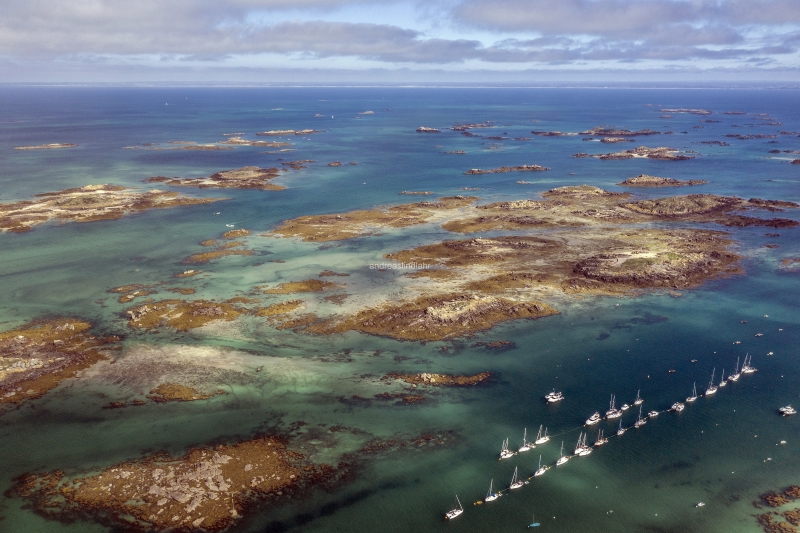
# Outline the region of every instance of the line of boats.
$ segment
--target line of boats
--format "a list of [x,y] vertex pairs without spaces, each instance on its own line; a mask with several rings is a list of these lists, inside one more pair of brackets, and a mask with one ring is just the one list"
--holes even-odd
[[[560,455],[554,466],[564,465],[573,457],[587,456],[592,453],[594,447],[603,445],[608,442],[603,429],[599,429],[597,437],[592,446],[587,444],[588,432],[580,432],[573,455],[564,455],[564,443],[562,439]],[[500,452],[500,460],[508,459],[519,453],[528,451],[551,440],[547,429],[540,425],[536,438],[533,442],[527,441],[527,428],[524,429],[522,444],[515,453],[509,447],[509,438],[504,439]],[[751,374],[758,370],[752,366],[751,356],[746,355],[743,366],[739,369],[739,358],[737,361],[734,373],[724,378],[724,368],[719,382],[715,384],[715,368],[709,384],[704,396],[714,395],[720,387],[726,386],[728,382],[737,382],[743,374]],[[518,467],[515,467],[508,490],[518,489],[529,483],[530,479],[545,474],[551,467],[541,463],[542,456],[540,455],[537,469],[532,476],[524,480],[519,478]],[[644,401],[638,390],[633,405],[639,405],[639,412],[633,428],[642,428],[648,419],[657,417],[660,413],[654,410],[648,412],[646,416],[642,415],[642,405]],[[604,419],[610,420],[620,418],[624,412],[631,407],[624,403],[620,408],[616,408],[616,398],[612,394],[609,407]],[[492,478],[487,495],[475,504],[490,503],[503,495],[504,490],[494,491]],[[457,506],[445,514],[445,518],[452,519],[463,513],[463,508],[456,495]],[[554,390],[544,397],[549,404],[564,400],[563,394]],[[604,418],[596,411],[586,422],[587,426],[596,424]],[[794,415],[797,411],[790,406],[779,408],[780,413],[785,416]],[[683,402],[675,402],[668,411],[681,412],[686,408]],[[692,395],[686,398],[687,404],[697,400],[698,396],[695,382]],[[616,436],[622,436],[627,430],[620,421]]]

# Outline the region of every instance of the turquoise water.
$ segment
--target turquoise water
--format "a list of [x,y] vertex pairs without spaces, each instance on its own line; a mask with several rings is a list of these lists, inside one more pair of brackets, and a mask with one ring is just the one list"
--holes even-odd
[[[267,429],[285,430],[294,422],[348,426],[382,437],[452,430],[454,444],[426,452],[397,452],[365,460],[350,483],[277,508],[264,508],[236,527],[240,531],[517,531],[526,527],[533,512],[545,531],[758,532],[751,503],[763,491],[799,482],[800,419],[780,419],[776,407],[799,401],[800,277],[779,268],[780,258],[800,256],[798,229],[732,229],[746,273],[680,294],[557,302],[562,314],[532,322],[509,322],[443,353],[443,343],[404,343],[352,333],[320,339],[274,329],[254,318],[189,334],[129,332],[110,288],[131,283],[158,283],[185,269],[180,259],[202,250],[197,242],[220,235],[230,224],[255,230],[246,241],[258,255],[226,258],[202,267],[208,275],[172,285],[196,286],[198,298],[227,298],[248,293],[253,285],[314,277],[324,268],[352,274],[332,280],[375,291],[383,284],[367,270],[384,253],[453,236],[432,224],[321,249],[318,245],[257,237],[286,218],[410,201],[400,190],[427,190],[456,195],[461,187],[481,187],[477,194],[487,201],[528,198],[555,186],[584,183],[621,191],[614,183],[641,173],[710,182],[692,191],[800,201],[799,167],[767,156],[770,149],[800,150],[798,134],[743,141],[723,136],[800,130],[797,91],[530,89],[182,89],[0,88],[0,202],[26,199],[43,192],[101,182],[151,188],[140,181],[154,175],[193,177],[246,165],[275,166],[281,159],[314,159],[307,169],[286,173],[283,192],[182,189],[188,195],[231,198],[216,204],[142,213],[117,221],[42,226],[22,235],[0,234],[0,323],[5,330],[35,317],[69,314],[88,318],[102,331],[127,335],[119,365],[146,362],[151,372],[174,372],[223,387],[231,394],[203,402],[101,410],[107,402],[141,397],[149,382],[103,366],[3,416],[0,431],[0,492],[11,486],[13,477],[27,471],[94,469],[164,449],[177,454],[194,445],[242,438]],[[572,451],[583,421],[595,410],[604,410],[610,394],[630,404],[640,388],[646,410],[663,410],[690,394],[693,381],[703,390],[713,369],[727,371],[749,351],[758,371],[677,413],[665,413],[583,458],[576,458],[493,503],[474,507],[494,478],[495,488],[506,488],[516,465],[525,477],[532,475],[540,455],[550,465],[557,459],[561,440]],[[497,374],[487,387],[431,391],[429,401],[409,406],[341,401],[388,390],[377,379],[388,371],[474,373],[489,370]],[[124,150],[134,144],[183,140],[204,143],[224,140],[224,133],[288,129],[325,129],[321,134],[290,139],[295,151],[272,155],[255,146],[223,152]],[[35,516],[15,497],[0,500],[0,531],[107,532],[89,521],[64,525]],[[534,138],[531,130],[581,131],[599,125],[676,131],[622,146],[583,142],[580,137]],[[571,154],[614,151],[644,144],[697,150],[698,158],[685,162],[576,160]],[[506,461],[496,460],[503,438],[518,447],[524,426],[533,435],[541,423],[550,429],[552,442]],[[489,141],[444,130],[455,122],[496,121],[504,137],[532,137],[530,141]],[[548,173],[464,176],[465,169],[536,163],[552,168]],[[314,459],[331,461],[354,446],[347,434],[325,447],[302,435]],[[14,146],[70,141],[80,147],[62,151],[13,151]],[[517,348],[498,353],[471,347],[476,340],[512,339]],[[661,106],[713,109],[711,117],[677,114],[659,120]],[[751,126],[757,117],[720,114],[733,110],[770,114],[782,126]],[[457,492],[467,511],[451,524],[441,520]],[[567,397],[557,406],[544,405],[541,397],[555,386]],[[683,194],[686,188],[636,191],[641,197]],[[204,353],[202,370],[179,363]],[[414,133],[421,125],[443,129],[440,135]],[[358,162],[358,166],[326,167],[333,160]],[[697,144],[705,140],[726,140],[728,147]],[[632,408],[622,420],[632,426],[635,415]],[[613,435],[616,424],[596,426]],[[800,212],[779,214],[800,220]],[[460,148],[466,155],[443,154]]]

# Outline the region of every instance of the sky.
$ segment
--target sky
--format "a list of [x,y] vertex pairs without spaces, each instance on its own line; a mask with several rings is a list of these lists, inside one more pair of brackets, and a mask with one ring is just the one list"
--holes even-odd
[[240,84],[247,83],[472,83],[615,82],[796,82],[800,83],[800,0],[424,0],[0,0],[0,82],[135,82]]

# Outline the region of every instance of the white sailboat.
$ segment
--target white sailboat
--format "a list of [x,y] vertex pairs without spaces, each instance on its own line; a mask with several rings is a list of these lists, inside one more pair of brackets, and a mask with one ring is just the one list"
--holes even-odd
[[619,427],[616,434],[618,435],[616,436],[622,436],[625,432],[627,430],[622,427],[622,422],[620,419],[619,426]]
[[490,486],[488,491],[484,500],[486,502],[490,502],[495,500],[501,496],[501,494],[493,492],[493,478],[490,482]]
[[706,397],[714,394],[718,391],[718,387],[714,386],[714,381],[715,367],[713,371],[712,369],[712,374],[710,382],[708,387],[705,393]]
[[613,419],[621,417],[623,412],[615,407],[615,397],[612,393],[611,397],[609,410],[606,413],[606,419]]
[[456,494],[456,507],[446,513],[445,516],[446,519],[451,520],[462,514],[464,511],[460,501]]
[[524,484],[523,481],[519,480],[518,475],[518,467],[515,467],[515,468],[509,488],[513,490],[513,489],[517,489],[523,487]]
[[594,446],[600,446],[608,442],[608,438],[605,438],[603,434],[603,430],[601,428],[598,432],[598,435],[596,441],[595,440]]
[[541,461],[541,454],[540,456],[538,466],[538,467],[534,475],[536,477],[543,475],[549,468],[550,467],[544,466],[542,466]]
[[540,425],[539,432],[538,432],[536,440],[534,442],[535,445],[543,444],[549,441],[550,438],[547,433],[547,428],[545,428],[545,431],[543,436],[542,433],[542,425]]
[[513,457],[514,453],[509,450],[508,445],[508,439],[504,439],[501,449],[500,455],[500,459],[505,459]]
[[531,443],[527,442],[526,437],[526,429],[525,427],[523,438],[522,445],[519,449],[518,452],[524,452],[529,450],[533,448],[535,446]]
[[725,380],[724,373],[724,367],[722,371],[722,376],[719,383],[718,387],[724,387],[727,385],[727,381]]
[[640,409],[639,414],[637,420],[634,424],[634,428],[639,428],[646,424],[646,419],[642,417],[642,408],[640,404]]
[[737,357],[737,362],[735,368],[735,373],[730,376],[729,376],[728,380],[732,382],[736,382],[740,378],[739,363],[739,357]]
[[741,371],[744,374],[748,374],[753,373],[757,371],[757,369],[751,365],[752,360],[752,356],[750,356],[746,355],[744,364],[743,365]]
[[686,402],[690,403],[696,401],[698,397],[697,395],[696,386],[696,381],[693,387],[693,392],[691,396],[686,398]]
[[592,448],[586,445],[586,434],[581,433],[578,440],[574,453],[577,456],[584,456],[588,455],[592,452]]
[[569,456],[564,456],[563,453],[563,441],[562,441],[560,454],[560,458],[556,461],[556,466],[559,466],[564,464],[569,460]]
[[644,401],[640,396],[640,390],[637,390],[637,396],[634,402],[634,406],[636,406],[640,405]]

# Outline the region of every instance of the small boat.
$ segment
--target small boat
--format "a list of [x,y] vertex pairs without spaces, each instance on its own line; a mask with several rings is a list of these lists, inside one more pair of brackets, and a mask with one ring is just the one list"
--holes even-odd
[[640,396],[640,390],[637,391],[637,396],[634,402],[634,406],[636,406],[640,405],[644,401]]
[[676,412],[680,412],[684,410],[685,406],[683,403],[679,402],[675,402],[671,407],[671,411],[672,410]]
[[515,452],[511,452],[508,448],[508,439],[504,439],[501,449],[500,455],[500,459],[505,459],[513,457],[514,453]]
[[616,436],[622,436],[625,432],[627,430],[622,427],[622,422],[620,419],[619,426],[619,427],[616,434],[618,435]]
[[757,371],[757,369],[751,366],[752,358],[752,356],[747,357],[749,356],[746,355],[744,364],[743,365],[740,373],[747,374],[753,373]]
[[598,432],[598,435],[596,441],[595,440],[594,446],[600,446],[606,443],[608,443],[608,438],[603,437],[603,431],[601,428]]
[[491,480],[490,483],[490,487],[484,499],[485,502],[490,502],[495,500],[501,496],[501,494],[493,492],[493,480]]
[[696,507],[701,507],[705,506],[705,503],[703,502],[698,502],[696,505]]
[[593,425],[597,423],[601,420],[601,416],[599,412],[596,412],[588,418],[585,423],[587,425]]
[[774,355],[774,352],[771,351],[766,354],[769,356],[770,356]]
[[640,410],[638,415],[637,420],[634,424],[634,428],[639,428],[646,424],[646,418],[642,418],[642,409],[640,405]]
[[564,399],[564,395],[560,392],[556,392],[554,389],[552,392],[547,394],[545,398],[548,403],[555,403],[560,401]]
[[523,481],[519,480],[518,475],[518,467],[515,467],[514,473],[510,484],[509,489],[517,489],[523,487],[524,484]]
[[728,380],[732,382],[737,382],[741,375],[739,369],[739,359],[737,356],[737,362],[735,368],[735,373],[730,376],[729,376]]
[[668,372],[670,373],[674,373],[677,371],[674,369],[669,369]]
[[564,456],[563,453],[563,442],[562,440],[561,448],[560,457],[557,461],[555,466],[559,466],[564,464],[569,460],[569,456]]
[[533,448],[535,446],[531,443],[527,442],[526,437],[526,429],[525,427],[524,432],[522,445],[519,449],[518,452],[524,452],[529,450]]
[[660,412],[653,410],[649,412],[648,413],[648,418],[653,418],[658,416]]
[[547,428],[545,428],[545,431],[543,436],[542,433],[542,425],[540,425],[539,432],[538,432],[536,440],[534,442],[535,445],[543,444],[549,441],[550,438],[547,433]]
[[757,333],[756,332],[755,337],[762,337],[763,335],[763,333]]
[[724,368],[723,368],[721,380],[720,381],[718,387],[725,387],[727,384],[727,382],[724,377]]
[[446,513],[444,517],[448,520],[451,520],[462,514],[464,512],[463,507],[460,502],[456,494],[456,507]]
[[692,396],[688,397],[687,396],[686,402],[690,403],[696,401],[698,397],[697,395],[696,388],[696,381],[693,387],[693,391]]
[[623,413],[620,409],[615,408],[615,396],[611,395],[610,405],[609,409],[606,413],[606,419],[613,419],[621,417]]
[[789,405],[779,408],[779,412],[784,416],[790,416],[795,414],[798,412],[790,405]]
[[625,411],[629,409],[631,407],[627,404],[624,404],[619,408],[623,411]]
[[531,524],[529,524],[528,528],[539,527],[541,523],[535,522],[535,515],[532,515],[532,520]]
[[549,468],[549,467],[541,465],[541,454],[540,456],[537,470],[533,475],[537,477],[543,475]]
[[712,374],[710,382],[708,387],[705,393],[706,397],[714,394],[718,391],[718,387],[714,385],[714,376],[715,370],[716,369],[712,370]]
[[584,456],[588,455],[592,452],[592,448],[586,444],[586,434],[581,433],[580,435],[574,452],[576,456]]
[[738,345],[741,344],[741,341],[734,341],[733,343],[734,345]]

